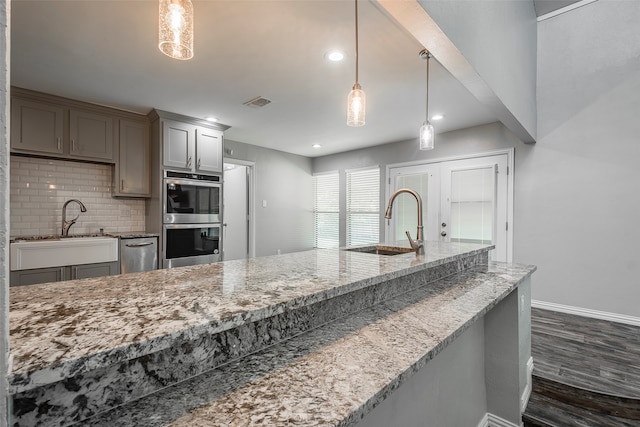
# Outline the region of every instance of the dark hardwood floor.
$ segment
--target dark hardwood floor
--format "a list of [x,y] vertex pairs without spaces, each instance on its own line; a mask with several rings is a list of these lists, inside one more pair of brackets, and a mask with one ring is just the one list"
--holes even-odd
[[534,308],[532,312],[532,354],[534,362],[533,392],[523,419],[526,426],[558,427],[571,426],[640,426],[640,327],[636,326]]

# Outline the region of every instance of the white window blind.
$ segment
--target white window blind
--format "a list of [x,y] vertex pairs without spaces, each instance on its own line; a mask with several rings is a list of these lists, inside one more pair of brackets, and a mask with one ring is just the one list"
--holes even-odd
[[339,247],[339,175],[337,171],[333,173],[315,175],[313,179],[315,199],[314,209],[315,235],[315,247],[320,248]]
[[347,223],[346,230],[346,246],[359,245],[379,242],[380,204],[380,175],[379,168],[365,169],[360,170],[346,171],[346,219]]

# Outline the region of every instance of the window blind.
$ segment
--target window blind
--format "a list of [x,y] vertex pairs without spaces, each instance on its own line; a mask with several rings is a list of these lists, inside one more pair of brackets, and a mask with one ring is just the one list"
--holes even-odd
[[331,173],[316,175],[313,178],[313,182],[315,198],[314,208],[315,238],[315,247],[322,248],[339,247],[339,175],[337,171]]
[[378,167],[371,169],[364,169],[360,170],[346,171],[346,242],[347,246],[355,245],[359,245],[379,242],[380,204],[380,172]]

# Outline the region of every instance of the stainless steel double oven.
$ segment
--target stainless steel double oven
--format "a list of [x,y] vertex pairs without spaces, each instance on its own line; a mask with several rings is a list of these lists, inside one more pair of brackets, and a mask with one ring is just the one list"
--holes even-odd
[[207,175],[165,170],[163,184],[163,268],[167,268],[221,261],[222,245],[221,223],[222,219],[222,175]]

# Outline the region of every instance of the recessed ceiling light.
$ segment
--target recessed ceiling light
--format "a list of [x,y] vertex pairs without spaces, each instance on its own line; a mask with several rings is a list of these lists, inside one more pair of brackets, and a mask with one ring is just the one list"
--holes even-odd
[[219,120],[216,117],[208,116],[204,118],[206,119],[205,120],[209,121],[210,122],[216,122]]
[[340,51],[331,51],[326,54],[326,57],[329,61],[336,62],[342,61],[344,58],[344,53]]
[[322,147],[320,144],[313,144],[312,146],[313,148],[318,149]]
[[445,117],[441,114],[436,114],[431,117],[431,120],[436,121],[443,119]]

